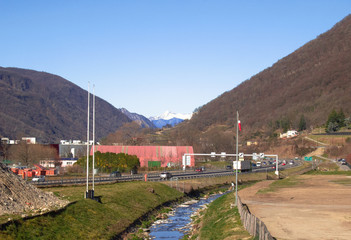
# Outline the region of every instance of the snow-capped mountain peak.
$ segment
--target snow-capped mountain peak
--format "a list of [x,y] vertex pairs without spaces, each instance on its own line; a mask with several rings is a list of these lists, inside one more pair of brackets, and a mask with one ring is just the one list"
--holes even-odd
[[162,114],[160,116],[152,117],[148,118],[151,120],[161,120],[159,119],[169,120],[173,118],[176,118],[184,120],[189,119],[193,116],[192,115],[191,113],[189,114],[173,113],[167,110],[168,111],[166,111]]
[[149,119],[156,127],[161,128],[164,126],[169,125],[174,126],[185,120],[190,119],[192,116],[192,114],[187,114],[173,113],[169,111],[167,111],[165,112],[159,116],[154,117],[150,117]]

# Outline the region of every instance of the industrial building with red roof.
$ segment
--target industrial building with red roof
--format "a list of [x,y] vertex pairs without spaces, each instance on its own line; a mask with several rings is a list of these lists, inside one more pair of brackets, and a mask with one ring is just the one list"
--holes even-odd
[[[163,167],[182,166],[182,158],[185,153],[194,154],[192,146],[129,146],[99,145],[95,145],[95,152],[100,151],[98,152],[104,153],[108,152],[115,153],[123,153],[131,155],[135,155],[139,158],[141,167]],[[193,167],[195,166],[195,160],[193,155],[189,157],[191,162],[186,165]],[[93,149],[91,147],[90,155],[94,154],[93,153]]]

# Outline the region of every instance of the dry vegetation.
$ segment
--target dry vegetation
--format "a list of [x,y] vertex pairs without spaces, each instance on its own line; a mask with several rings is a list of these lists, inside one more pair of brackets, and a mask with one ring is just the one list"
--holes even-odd
[[201,107],[191,120],[178,125],[176,128],[169,130],[169,135],[172,143],[179,141],[183,144],[192,145],[199,153],[204,147],[211,150],[217,147],[209,145],[215,141],[220,142],[228,141],[229,145],[221,147],[222,151],[233,151],[236,111],[239,111],[243,129],[240,135],[242,140],[252,139],[265,140],[283,129],[277,129],[277,123],[285,122],[292,128],[297,128],[302,113],[306,120],[308,129],[312,129],[322,125],[326,122],[329,113],[333,108],[338,109],[342,108],[348,117],[351,112],[351,87],[350,83],[351,75],[351,41],[351,16],[347,16],[344,20],[337,24],[330,30],[308,43],[280,61],[244,82],[232,90],[224,93],[212,101]]
[[[0,88],[1,92],[0,99],[0,112],[1,116],[0,121],[0,135],[8,137],[12,139],[19,139],[23,136],[34,136],[43,143],[50,142],[57,142],[62,139],[66,139],[68,135],[72,139],[86,139],[86,129],[87,95],[86,91],[66,80],[58,76],[48,73],[16,68],[4,68],[0,67]],[[101,138],[114,131],[123,124],[132,121],[119,110],[100,98],[96,96],[96,129],[99,129],[96,137]]]

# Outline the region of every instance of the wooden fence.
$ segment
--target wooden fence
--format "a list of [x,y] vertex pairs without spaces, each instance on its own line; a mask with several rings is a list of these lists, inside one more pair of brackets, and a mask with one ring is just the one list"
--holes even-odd
[[247,205],[242,203],[240,198],[238,195],[238,210],[241,217],[241,220],[244,227],[250,234],[251,235],[255,237],[256,237],[257,235],[259,240],[274,240],[275,238],[271,236],[265,224],[258,218],[250,212],[248,207],[247,206]]

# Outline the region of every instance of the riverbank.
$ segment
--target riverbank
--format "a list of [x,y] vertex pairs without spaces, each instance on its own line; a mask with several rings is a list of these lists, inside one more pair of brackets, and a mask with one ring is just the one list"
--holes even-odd
[[116,238],[130,226],[135,224],[147,214],[163,204],[182,198],[184,194],[161,183],[149,182],[127,182],[112,184],[95,186],[95,195],[100,197],[102,203],[89,199],[82,199],[85,192],[85,187],[65,187],[45,189],[62,198],[73,202],[63,210],[25,220],[19,219],[10,222],[1,227],[0,235],[0,239],[111,239]]
[[[191,223],[192,227],[192,232],[182,239],[209,239],[213,240],[230,239],[254,239],[244,228],[241,222],[240,215],[237,208],[235,206],[235,192],[229,191],[222,196],[218,198],[211,203],[198,210],[197,212],[193,214]],[[239,190],[244,188],[249,187],[256,182],[246,183],[239,186]]]

